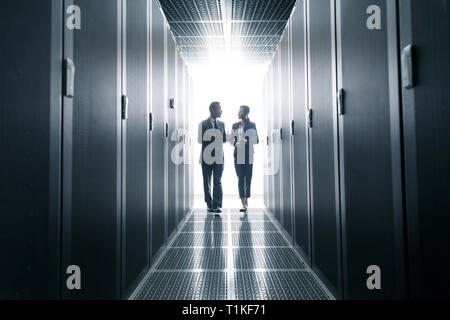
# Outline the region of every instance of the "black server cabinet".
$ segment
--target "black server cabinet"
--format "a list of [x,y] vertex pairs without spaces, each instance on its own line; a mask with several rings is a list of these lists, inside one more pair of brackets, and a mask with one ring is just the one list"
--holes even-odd
[[2,43],[0,53],[0,147],[2,154],[0,162],[0,211],[2,215],[0,226],[0,299],[55,299],[59,298],[60,226],[61,116],[62,56],[63,2],[46,0],[41,1],[7,0],[0,3],[0,26]]
[[184,147],[184,111],[185,104],[184,97],[184,87],[183,89],[184,82],[183,65],[183,61],[178,50],[177,53],[177,66],[176,64],[177,72],[177,113],[176,126],[178,133],[175,141],[178,147],[175,149],[175,153],[179,161],[177,161],[176,166],[176,171],[177,177],[176,181],[177,195],[177,224],[183,219],[184,215],[184,163],[183,159]]
[[[264,155],[264,191],[263,189],[264,197],[264,204],[265,208],[269,209],[269,179],[270,175],[268,173],[270,161],[269,146],[270,143],[268,131],[265,132],[265,138],[263,151]],[[268,85],[268,74],[264,75],[263,88],[263,108],[265,120],[265,124],[266,130],[269,130],[269,126],[268,123],[269,119],[268,112],[268,95],[269,90]]]
[[152,263],[160,248],[164,245],[165,239],[165,179],[165,157],[164,152],[166,139],[165,136],[165,126],[166,122],[165,115],[166,102],[165,97],[165,52],[164,48],[165,44],[165,23],[158,2],[152,0],[151,39],[151,62],[151,103],[153,128],[151,134],[152,151],[151,166],[151,220],[150,224],[151,228],[151,251]]
[[191,114],[193,113],[191,105],[191,94],[192,94],[190,89],[191,85],[191,81],[188,67],[185,64],[185,121],[187,133],[185,144],[185,194],[185,204],[186,206],[185,211],[185,215],[190,213],[191,207],[191,193],[195,192],[191,188],[190,179],[191,181],[191,160],[193,136],[193,131],[191,125]]
[[187,126],[189,134],[188,147],[187,172],[187,179],[188,191],[186,196],[187,198],[187,210],[189,214],[193,208],[193,199],[195,190],[192,183],[193,181],[193,163],[194,165],[193,156],[193,149],[194,137],[193,114],[193,93],[192,80],[191,76],[188,72],[188,69],[186,65],[186,75],[187,83],[186,81],[187,99],[187,103],[186,116]]
[[168,119],[167,117],[167,139],[168,149],[167,158],[168,174],[166,183],[167,187],[167,200],[168,198],[167,207],[167,235],[169,238],[175,230],[177,225],[176,216],[177,211],[176,190],[176,182],[175,178],[176,166],[172,158],[172,153],[176,144],[173,138],[176,136],[176,114],[181,106],[175,96],[176,68],[176,49],[174,40],[170,31],[167,31],[166,35],[167,53],[167,76],[166,80],[167,88],[167,99],[165,107],[167,110]]
[[183,210],[183,218],[188,213],[189,209],[189,196],[190,192],[189,187],[189,158],[190,142],[189,111],[189,86],[188,88],[189,80],[189,75],[187,67],[183,61],[183,95],[184,107],[183,111],[184,115],[183,120],[183,127],[185,131],[183,139],[184,146],[183,153],[183,190],[184,188],[183,201],[184,205]]
[[295,242],[302,250],[310,264],[310,221],[309,198],[308,135],[306,115],[307,106],[306,59],[306,38],[305,1],[299,0],[291,18],[291,26],[292,34],[291,38],[292,52],[292,82],[291,86],[292,90],[293,116],[292,128],[293,132],[293,196],[294,228]]
[[394,1],[338,0],[336,4],[337,64],[339,128],[340,191],[341,199],[344,297],[350,299],[391,299],[404,297],[403,237],[400,138],[398,67],[396,50],[389,50],[397,46],[396,13],[396,5]]
[[[121,20],[122,2],[114,0],[81,0],[77,1],[64,1],[64,11],[69,13],[67,17],[68,23],[64,25],[64,58],[72,61],[76,69],[73,93],[66,89],[63,101],[63,124],[62,243],[62,262],[61,285],[63,298],[86,299],[120,298],[121,263],[121,242],[122,142],[122,63]],[[66,284],[67,277],[66,270],[71,270],[72,266],[80,267],[81,275],[81,290],[69,290]],[[69,60],[66,60],[66,83],[70,85],[71,77]],[[81,12],[81,23],[77,27],[76,18],[71,20],[70,15]],[[75,21],[73,29],[68,27],[70,21]]]
[[[340,295],[341,286],[340,281],[341,268],[340,257],[340,230],[339,197],[338,149],[337,130],[337,115],[335,99],[336,85],[335,47],[334,14],[334,1],[326,0],[307,0],[308,24],[308,95],[310,114],[309,122],[310,162],[311,211],[312,223],[312,255],[313,269],[321,275],[335,294]],[[362,67],[361,72],[365,71]]]
[[274,207],[273,212],[276,219],[283,225],[282,191],[282,159],[283,161],[282,152],[282,140],[283,136],[281,128],[281,104],[280,106],[281,95],[280,62],[280,52],[277,50],[273,64],[273,87],[274,93],[273,93],[272,116],[272,129],[274,165],[273,184],[273,195],[274,199],[273,205]]
[[269,65],[268,78],[268,101],[267,122],[269,141],[269,148],[268,152],[269,156],[269,165],[267,173],[268,175],[268,208],[270,212],[275,213],[275,198],[274,181],[274,177],[276,170],[276,165],[274,149],[275,149],[274,140],[274,125],[273,120],[274,90],[274,79],[273,64]]
[[180,183],[181,184],[180,189],[182,192],[180,199],[182,204],[179,211],[180,212],[180,216],[179,223],[183,219],[186,213],[187,202],[186,201],[186,195],[188,191],[185,184],[187,172],[186,171],[186,163],[185,158],[188,146],[186,143],[187,136],[186,135],[187,128],[186,113],[187,104],[186,99],[186,88],[185,84],[186,78],[186,73],[184,61],[180,55],[180,74],[181,78],[180,80],[181,90],[181,94],[180,98],[182,103],[182,107],[180,111],[180,127],[182,130],[180,137],[180,143],[182,143],[183,147],[181,154],[182,160],[180,167],[181,174]]
[[290,58],[290,35],[289,28],[286,28],[280,45],[280,56],[281,61],[280,70],[280,80],[281,88],[280,107],[278,111],[280,114],[281,121],[280,125],[281,129],[281,140],[282,145],[281,149],[282,159],[282,169],[281,173],[282,177],[282,182],[281,186],[282,190],[281,203],[283,210],[283,226],[289,235],[293,236],[293,232],[291,194],[291,147],[292,143],[291,126],[291,113],[290,80],[291,67]]
[[[195,126],[191,126],[190,129],[191,134],[190,153],[190,183],[190,209],[193,209],[194,203],[194,196],[195,192],[194,187],[194,166],[196,163],[194,159],[195,155],[194,154],[194,143],[195,139],[194,136],[196,135],[195,130]],[[189,89],[190,95],[189,99],[190,111],[189,113],[190,117],[189,123],[193,125],[193,119],[194,121],[193,112],[195,100],[194,89],[194,83],[191,75],[189,78]]]
[[185,135],[183,139],[184,143],[183,160],[183,177],[184,191],[183,200],[184,204],[183,211],[183,217],[190,211],[189,198],[190,192],[191,192],[189,184],[189,173],[190,175],[189,166],[190,144],[190,127],[189,116],[190,112],[189,101],[189,72],[187,67],[183,62],[183,94],[184,108],[183,127],[185,130]]
[[273,178],[272,180],[273,174],[272,176],[271,170],[273,161],[272,152],[272,144],[273,138],[272,140],[271,106],[271,88],[270,84],[271,70],[271,65],[269,65],[268,70],[266,74],[267,87],[266,102],[266,122],[265,122],[267,129],[267,138],[266,136],[267,151],[266,155],[267,155],[266,167],[267,191],[266,199],[267,203],[266,206],[267,210],[273,212],[271,207],[272,199],[271,187]]
[[[448,78],[450,67],[449,57],[450,53],[450,1],[431,1],[403,0],[399,2],[400,18],[400,38],[402,58],[403,127],[404,143],[406,213],[408,250],[408,264],[410,297],[414,299],[450,299],[450,277],[448,271],[450,267],[450,243],[449,239],[450,221],[449,215],[450,201],[450,127],[449,99],[450,85]],[[408,46],[411,46],[412,68],[408,68]],[[411,70],[411,77],[407,76]]]
[[148,181],[149,149],[149,91],[149,31],[148,0],[126,0],[126,17],[124,34],[126,41],[124,45],[124,62],[126,69],[125,87],[128,100],[128,118],[126,122],[126,133],[124,146],[125,162],[123,166],[125,179],[124,184],[125,214],[122,215],[123,245],[123,288],[124,292],[123,296],[127,296],[129,292],[135,285],[137,280],[141,278],[141,273],[146,271],[149,261],[149,205],[148,201],[149,195]]
[[268,83],[268,72],[264,76],[263,92],[264,116],[265,118],[264,125],[266,129],[265,134],[265,138],[264,143],[265,147],[264,152],[264,205],[267,210],[269,210],[269,176],[270,155],[269,151],[270,149],[269,122],[268,124],[269,119],[268,115],[269,109],[268,94],[269,96],[268,90],[269,92]]
[[192,172],[194,163],[193,158],[193,144],[195,140],[195,135],[196,135],[193,124],[193,103],[192,80],[191,76],[188,72],[188,69],[186,65],[186,81],[185,85],[187,97],[186,95],[186,121],[187,125],[188,135],[186,143],[187,143],[186,174],[186,183],[187,189],[186,194],[187,204],[187,213],[191,212],[193,204],[192,200],[194,192],[193,183],[192,185],[193,177]]

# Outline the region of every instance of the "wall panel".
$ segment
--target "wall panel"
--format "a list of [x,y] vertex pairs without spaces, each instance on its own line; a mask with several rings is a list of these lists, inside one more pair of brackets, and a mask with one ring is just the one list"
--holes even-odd
[[294,12],[291,18],[292,40],[292,100],[293,124],[294,128],[293,143],[293,193],[294,215],[294,231],[296,244],[300,246],[306,257],[310,258],[310,221],[309,198],[308,137],[306,113],[307,105],[307,88],[306,77],[307,73],[306,62],[306,39],[305,35],[306,29],[305,9],[306,1],[298,1]]
[[75,265],[80,267],[83,277],[83,290],[68,290],[66,286],[66,272],[62,273],[61,285],[64,298],[85,299],[119,298],[120,294],[121,254],[121,195],[122,187],[121,138],[121,97],[122,93],[121,28],[121,2],[106,0],[91,1],[87,0],[80,0],[75,3],[82,8],[84,16],[91,19],[83,19],[83,28],[79,30],[65,30],[64,57],[72,59],[76,67],[75,88],[74,98],[64,98],[63,133],[63,183],[62,264],[63,272],[68,266]]
[[165,183],[166,179],[165,172],[165,161],[164,150],[166,141],[165,134],[165,125],[166,121],[165,114],[165,108],[167,105],[165,98],[165,70],[164,66],[166,57],[165,58],[164,43],[165,43],[164,34],[165,24],[157,1],[152,1],[152,61],[151,94],[151,104],[153,120],[152,143],[152,156],[151,160],[152,172],[152,195],[151,218],[151,253],[153,261],[155,256],[163,245],[165,240],[165,202],[161,200],[165,198]]
[[333,287],[335,292],[340,292],[340,276],[341,272],[340,253],[340,233],[338,155],[337,139],[337,113],[335,99],[335,89],[336,69],[335,63],[334,36],[335,32],[332,17],[334,17],[334,5],[328,0],[308,1],[308,67],[309,107],[312,112],[312,122],[310,128],[310,164],[311,186],[311,199],[313,258],[313,265]]
[[124,247],[123,251],[124,295],[131,289],[140,275],[148,266],[149,240],[148,242],[149,216],[148,199],[149,195],[148,180],[148,158],[149,152],[148,129],[148,100],[147,91],[149,86],[148,79],[148,47],[149,35],[147,0],[126,1],[126,42],[125,46],[126,52],[126,76],[126,94],[129,100],[128,118],[126,122],[126,133],[125,148],[126,162],[124,174],[125,178],[125,211],[122,215],[123,227],[123,237]]
[[450,206],[450,151],[449,147],[450,135],[449,125],[450,121],[448,113],[450,85],[448,80],[450,45],[448,35],[450,31],[450,0],[430,2],[403,0],[399,2],[400,18],[400,49],[404,50],[410,44],[413,48],[413,89],[402,88],[405,174],[406,223],[407,229],[410,297],[416,299],[450,299],[450,277],[448,273],[450,266],[450,244],[449,237],[450,221],[448,213]]
[[[345,298],[372,299],[388,299],[404,297],[402,282],[404,272],[401,249],[402,231],[397,222],[402,216],[400,148],[392,148],[400,138],[399,105],[399,93],[391,91],[398,81],[397,56],[389,54],[389,48],[396,45],[397,39],[388,35],[395,35],[395,5],[390,1],[366,1],[338,0],[336,9],[337,23],[337,51],[338,89],[344,90],[341,113],[339,118],[340,140],[340,173],[343,250],[343,260],[344,294]],[[368,275],[366,271],[372,265],[380,268],[383,279],[382,288],[371,290],[366,285]]]

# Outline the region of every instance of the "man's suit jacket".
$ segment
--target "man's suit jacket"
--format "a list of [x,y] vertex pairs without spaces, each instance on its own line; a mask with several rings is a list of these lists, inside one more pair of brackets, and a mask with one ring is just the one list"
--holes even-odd
[[[208,130],[212,130],[213,128],[210,118],[208,118],[200,123],[199,128],[199,133],[198,142],[202,145],[202,149],[200,157],[200,162],[202,165],[206,165],[203,158],[203,153],[205,148],[214,141],[214,138],[211,139],[211,141],[204,141],[204,136],[206,131]],[[223,138],[221,142],[217,147],[217,151],[221,152],[223,155],[223,144],[226,143],[227,139],[226,134],[225,125],[222,121],[216,120],[217,124],[217,130],[221,130],[221,135]],[[222,165],[224,162],[224,158],[222,158]]]

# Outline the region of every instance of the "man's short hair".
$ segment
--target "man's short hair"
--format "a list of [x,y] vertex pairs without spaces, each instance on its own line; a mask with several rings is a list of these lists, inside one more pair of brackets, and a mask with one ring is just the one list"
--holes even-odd
[[211,112],[217,110],[219,105],[220,105],[220,102],[214,101],[216,102],[212,102],[210,105],[209,110]]
[[241,106],[241,107],[246,114],[248,115],[250,112],[250,108],[249,107],[244,105],[245,106]]

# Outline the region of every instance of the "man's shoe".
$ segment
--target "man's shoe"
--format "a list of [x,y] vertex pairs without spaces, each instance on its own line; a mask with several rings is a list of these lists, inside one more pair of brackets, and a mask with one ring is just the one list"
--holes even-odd
[[215,211],[216,214],[218,214],[222,213],[222,210],[219,208],[218,207]]
[[246,211],[247,210],[243,208],[241,209],[240,210],[241,213],[245,213]]
[[216,210],[208,207],[207,210],[208,213],[214,213],[215,211]]

